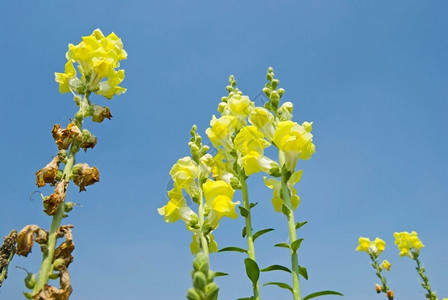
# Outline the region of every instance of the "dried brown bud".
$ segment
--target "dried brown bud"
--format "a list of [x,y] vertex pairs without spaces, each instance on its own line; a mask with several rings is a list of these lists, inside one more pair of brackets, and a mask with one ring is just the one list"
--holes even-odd
[[42,169],[36,172],[36,183],[38,187],[43,187],[47,183],[53,185],[55,184],[58,167],[60,161],[60,157],[56,156],[55,158]]
[[394,292],[391,290],[386,293],[388,294],[386,294],[389,300],[393,300],[394,296]]
[[44,198],[43,204],[44,208],[44,212],[48,214],[49,215],[54,215],[60,204],[65,200],[66,192],[66,188],[68,184],[67,180],[62,180],[62,181],[56,184],[53,194]]
[[381,293],[382,289],[382,287],[378,284],[376,284],[375,287],[375,289],[377,293]]
[[91,167],[87,164],[85,163],[81,163],[75,165],[72,170],[72,173],[70,177],[76,185],[78,185],[80,189],[80,192],[85,190],[85,186],[91,185],[99,181],[99,172],[97,168],[95,167]]
[[73,261],[73,257],[71,253],[72,253],[75,247],[71,230],[72,227],[73,229],[73,225],[64,225],[59,228],[57,234],[57,238],[64,236],[65,240],[60,246],[55,249],[55,253],[54,255],[53,262],[57,259],[62,259],[63,261],[63,266],[68,267],[69,264]]
[[16,230],[12,230],[9,234],[8,236],[4,237],[4,241],[2,245],[0,247],[0,274],[5,273],[2,281],[2,276],[1,278],[0,276],[0,287],[2,286],[2,282],[7,278],[7,272],[8,266],[14,254],[15,248],[16,248],[17,232]]
[[58,146],[58,149],[67,149],[70,145],[73,139],[76,138],[81,139],[82,135],[80,130],[76,125],[76,124],[72,122],[68,124],[66,129],[61,129],[61,127],[59,124],[55,124],[52,131],[53,137],[55,141],[55,142]]
[[36,225],[28,225],[22,229],[19,233],[17,237],[17,243],[16,254],[23,256],[27,256],[31,251],[33,245],[34,239],[38,244],[43,244],[47,242],[48,232],[47,232]]
[[82,134],[82,141],[80,147],[84,149],[84,151],[87,151],[87,148],[94,148],[97,142],[97,138],[93,135],[86,129],[83,129]]
[[101,123],[104,119],[104,118],[111,119],[112,117],[112,116],[108,107],[103,107],[96,105],[94,105],[94,109],[92,117],[92,121],[95,122]]

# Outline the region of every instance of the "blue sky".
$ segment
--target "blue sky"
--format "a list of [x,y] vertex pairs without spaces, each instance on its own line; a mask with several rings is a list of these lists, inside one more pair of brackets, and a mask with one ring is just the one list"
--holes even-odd
[[[188,250],[191,236],[181,223],[165,224],[155,209],[165,204],[169,170],[178,158],[188,155],[189,129],[196,123],[202,136],[225,90],[229,74],[234,74],[241,90],[254,99],[264,85],[267,66],[272,66],[286,93],[282,98],[295,104],[294,121],[312,121],[316,154],[311,160],[301,163],[304,174],[297,188],[302,200],[295,218],[310,221],[298,234],[304,238],[299,256],[300,263],[309,269],[309,281],[301,281],[304,294],[324,289],[338,290],[346,295],[345,299],[383,299],[373,289],[376,279],[366,254],[354,252],[359,236],[382,237],[387,244],[383,257],[392,262],[392,271],[386,276],[398,299],[425,299],[411,260],[399,257],[392,238],[395,231],[417,231],[426,247],[420,252],[431,283],[440,298],[448,296],[447,274],[448,180],[447,140],[448,82],[447,2],[443,1],[180,1],[3,1],[0,13],[0,54],[3,59],[0,80],[2,99],[0,198],[0,235],[4,236],[12,229],[35,223],[49,229],[50,218],[44,214],[37,194],[30,202],[30,194],[36,190],[34,173],[48,163],[57,150],[50,133],[54,123],[66,124],[76,111],[71,96],[59,94],[53,73],[63,71],[68,43],[77,43],[97,27],[107,34],[112,31],[121,37],[129,56],[122,64],[127,76],[122,85],[128,89],[127,93],[110,101],[97,97],[93,99],[97,104],[110,106],[114,118],[101,124],[87,122],[86,127],[99,138],[97,147],[78,157],[78,161],[98,166],[102,180],[81,194],[71,185],[68,198],[82,205],[71,212],[64,224],[74,224],[75,260],[70,267],[74,291],[70,299],[184,299],[185,292],[190,285],[191,255]],[[270,202],[270,191],[264,186],[261,175],[252,177],[249,182],[251,200],[260,202],[253,212],[255,230],[271,227],[277,229],[256,241],[257,262],[261,265],[288,264],[289,258],[284,249],[273,248],[273,244],[287,241],[285,216],[275,213]],[[243,256],[236,253],[212,254],[212,269],[231,274],[217,280],[224,300],[248,296],[252,292],[243,267]],[[222,221],[215,235],[220,247],[246,245],[240,234],[244,219]],[[11,267],[8,278],[0,292],[0,299],[22,299],[24,272]],[[37,246],[28,258],[15,258],[11,263],[37,273],[41,257]],[[290,299],[289,292],[272,287],[261,289],[263,299]],[[285,274],[262,274],[260,282],[290,280]],[[42,188],[42,193],[51,194],[51,188]]]

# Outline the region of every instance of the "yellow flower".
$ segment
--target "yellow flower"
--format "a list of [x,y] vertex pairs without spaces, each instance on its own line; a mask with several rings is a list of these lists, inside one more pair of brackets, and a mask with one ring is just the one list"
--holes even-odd
[[293,104],[290,102],[286,102],[282,104],[282,106],[277,110],[279,118],[281,121],[287,121],[292,119]]
[[55,81],[60,84],[59,85],[59,92],[61,93],[65,93],[70,92],[70,87],[69,83],[71,79],[76,78],[77,73],[73,65],[72,61],[68,61],[65,65],[65,73],[55,73]]
[[242,95],[241,95],[237,93],[233,95],[227,100],[227,107],[231,114],[236,117],[241,121],[245,120],[249,115],[254,107],[254,103],[250,100],[248,96]]
[[305,160],[311,158],[315,151],[315,146],[312,141],[313,135],[302,126],[295,122],[291,121],[281,121],[278,125],[273,141],[280,151],[279,158],[280,156],[280,165],[285,165],[288,170],[294,170],[296,163],[299,158]]
[[[274,190],[273,193],[272,203],[274,207],[275,211],[280,212],[282,211],[282,206],[284,203],[281,193],[281,182],[273,178],[267,179],[264,176],[264,180],[267,187]],[[300,181],[303,171],[302,170],[293,173],[287,183],[288,188],[291,194],[291,201],[292,207],[289,209],[296,210],[300,202],[300,197],[296,194],[297,192],[294,185]]]
[[212,143],[215,148],[223,147],[228,150],[231,150],[233,147],[232,140],[232,136],[236,128],[238,123],[237,119],[233,116],[223,116],[218,119],[213,115],[212,119],[210,122],[211,127],[206,130],[206,134]]
[[237,218],[237,214],[235,210],[235,205],[239,203],[232,202],[234,191],[229,183],[227,183],[221,180],[213,181],[208,179],[202,186],[206,203],[211,210],[207,218],[207,221],[212,228],[216,228],[218,225],[222,217],[226,216],[234,219]]
[[255,107],[252,111],[249,117],[249,119],[250,123],[259,129],[270,142],[273,138],[275,133],[274,122],[274,117],[267,109],[260,107]]
[[168,203],[164,206],[158,209],[158,213],[164,217],[165,222],[170,223],[176,222],[177,220],[182,219],[188,225],[193,218],[197,219],[197,215],[188,207],[185,199],[182,194],[182,190],[175,188],[171,189],[173,190],[168,191],[168,195],[169,199]]
[[387,260],[383,260],[380,266],[380,268],[385,270],[390,271],[391,263]]
[[394,235],[395,239],[395,243],[398,247],[400,251],[400,256],[408,256],[412,258],[413,258],[413,252],[417,255],[418,255],[421,248],[425,246],[422,243],[419,239],[416,232],[412,231],[411,233],[407,232],[399,232],[401,233],[395,232]]
[[359,245],[356,249],[356,251],[361,251],[365,252],[369,254],[374,254],[378,256],[379,255],[384,251],[385,247],[385,241],[377,237],[374,241],[370,241],[369,238],[364,237],[360,237],[359,240]]
[[196,181],[199,175],[199,170],[197,164],[193,161],[191,157],[187,156],[180,159],[174,164],[169,173],[174,181],[174,185],[180,189],[185,189],[189,195],[193,198],[198,197],[199,191]]
[[270,143],[264,139],[263,133],[259,131],[256,127],[251,125],[246,127],[242,128],[236,136],[234,140],[235,149],[243,156],[249,153],[254,151],[262,155],[264,148],[269,147]]

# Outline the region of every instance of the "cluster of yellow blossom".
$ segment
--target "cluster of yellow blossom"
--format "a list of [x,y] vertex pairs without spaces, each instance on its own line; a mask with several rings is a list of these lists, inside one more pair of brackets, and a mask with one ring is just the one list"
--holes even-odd
[[[110,99],[115,95],[123,94],[127,90],[122,87],[118,86],[123,80],[125,75],[123,70],[116,70],[120,65],[120,61],[127,58],[127,54],[123,47],[122,41],[114,33],[104,36],[100,29],[95,29],[91,35],[82,37],[82,41],[77,45],[69,44],[68,51],[66,54],[67,61],[64,73],[55,73],[55,81],[59,83],[59,89],[61,93],[74,92],[82,94],[93,92]],[[78,79],[74,64],[78,63],[78,69],[82,76]]]
[[424,246],[418,237],[416,232],[412,231],[411,233],[407,232],[395,232],[394,235],[395,239],[395,243],[400,251],[400,256],[408,256],[412,258],[413,258],[413,254],[414,252],[417,256],[419,254],[419,250]]
[[359,240],[359,245],[356,249],[356,251],[361,251],[378,256],[384,251],[386,245],[385,241],[377,237],[374,241],[370,241],[370,239],[365,237],[360,237]]

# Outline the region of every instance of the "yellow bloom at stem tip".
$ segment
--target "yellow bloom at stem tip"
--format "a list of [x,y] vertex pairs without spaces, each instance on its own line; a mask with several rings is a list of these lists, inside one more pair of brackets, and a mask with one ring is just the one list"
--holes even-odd
[[356,251],[360,251],[365,252],[369,254],[374,254],[377,256],[381,254],[384,250],[386,245],[385,241],[377,237],[374,241],[370,241],[370,239],[365,237],[360,237],[359,240],[359,244],[357,248],[356,247]]
[[394,235],[395,239],[395,243],[400,251],[400,256],[408,256],[412,258],[413,258],[413,253],[414,253],[418,256],[420,249],[424,246],[418,237],[416,232],[412,231],[411,233],[407,232],[395,232]]

